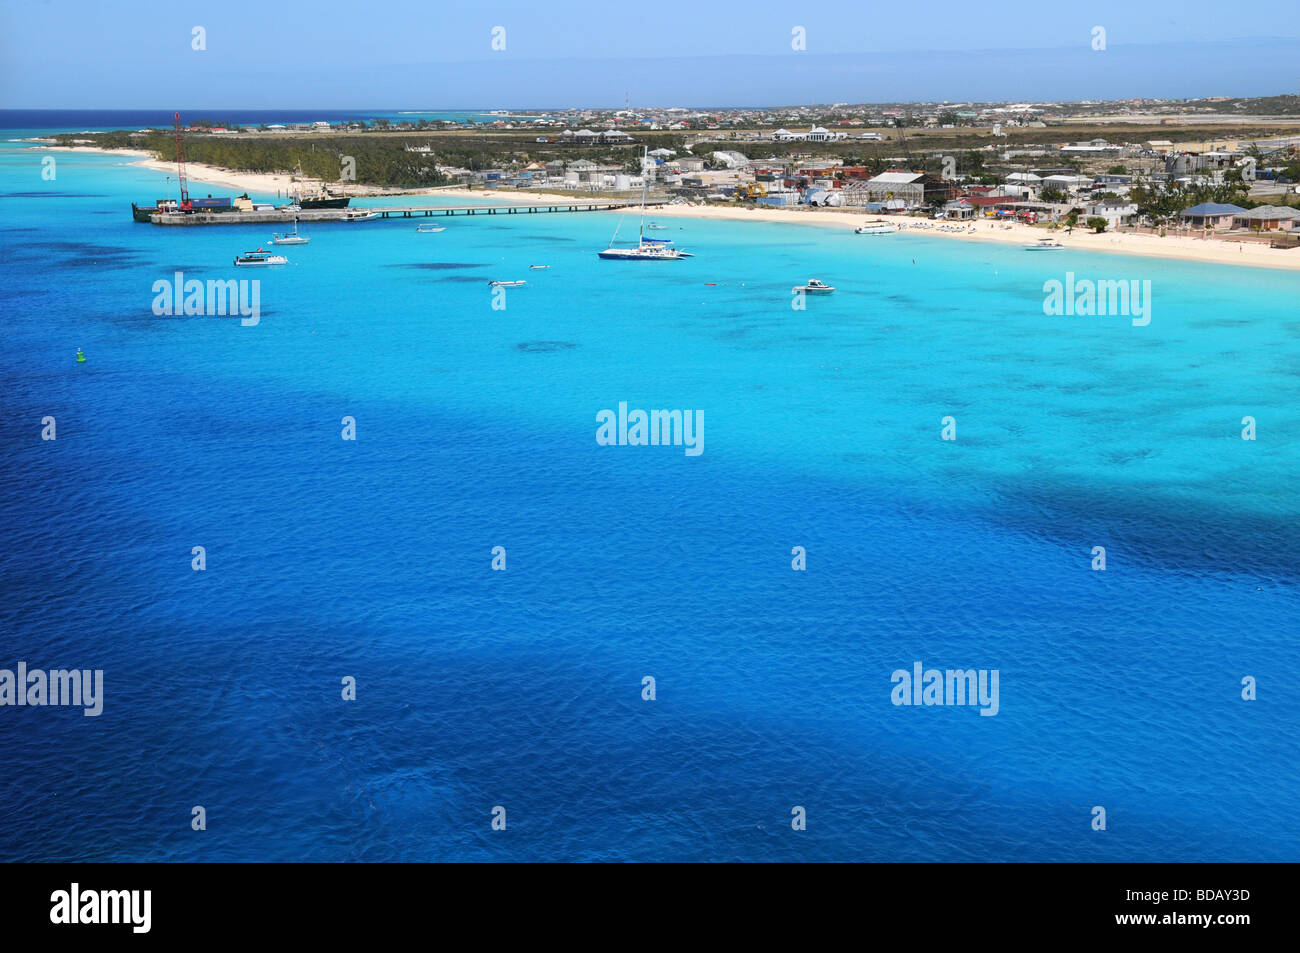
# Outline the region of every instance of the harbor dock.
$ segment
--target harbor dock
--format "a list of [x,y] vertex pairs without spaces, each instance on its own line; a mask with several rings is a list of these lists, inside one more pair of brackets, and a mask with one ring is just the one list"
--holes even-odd
[[[210,212],[164,212],[151,215],[150,222],[157,225],[186,226],[230,224],[287,225],[296,219],[302,223],[364,221],[439,217],[590,212],[640,208],[640,203],[567,203],[489,206],[361,207],[338,209],[311,209],[295,211],[284,208],[268,211]],[[666,202],[648,203],[646,207],[660,207]]]

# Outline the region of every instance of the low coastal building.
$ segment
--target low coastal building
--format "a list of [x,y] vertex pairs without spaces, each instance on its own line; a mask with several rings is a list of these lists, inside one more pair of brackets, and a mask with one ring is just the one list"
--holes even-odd
[[1233,217],[1233,227],[1255,229],[1266,231],[1300,228],[1300,211],[1287,207],[1264,205],[1239,213]]
[[1107,223],[1107,228],[1113,229],[1136,222],[1138,215],[1137,206],[1131,203],[1122,204],[1098,203],[1085,206],[1085,218],[1103,217]]
[[1017,196],[1012,196],[988,194],[989,195],[967,195],[964,200],[980,214],[991,217],[1012,215],[1022,200]]
[[977,214],[977,207],[966,199],[957,199],[945,203],[942,212],[944,218],[951,220],[970,220],[975,218]]
[[1183,224],[1195,228],[1203,228],[1222,229],[1231,228],[1235,217],[1248,211],[1235,205],[1218,203],[1206,202],[1184,210],[1180,215]]

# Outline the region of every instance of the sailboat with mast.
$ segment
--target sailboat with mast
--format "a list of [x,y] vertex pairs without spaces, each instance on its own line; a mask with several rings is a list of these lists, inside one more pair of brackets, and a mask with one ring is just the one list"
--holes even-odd
[[641,203],[640,226],[637,244],[633,247],[616,247],[614,243],[617,239],[618,231],[617,227],[608,248],[598,253],[599,259],[612,260],[643,261],[674,261],[694,256],[673,247],[670,240],[645,238],[645,205],[648,182],[648,147],[643,147],[642,173],[643,177],[643,187]]
[[298,231],[298,220],[295,216],[294,223],[294,231],[290,234],[273,233],[271,244],[284,245],[308,244],[311,237],[300,235]]

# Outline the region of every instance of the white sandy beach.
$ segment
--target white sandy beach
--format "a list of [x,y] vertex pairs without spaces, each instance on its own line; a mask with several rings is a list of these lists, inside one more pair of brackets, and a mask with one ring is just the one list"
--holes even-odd
[[[851,230],[866,221],[886,221],[903,227],[903,233],[920,234],[958,241],[995,242],[1020,245],[1031,244],[1050,236],[1069,248],[1225,264],[1300,270],[1300,249],[1273,249],[1265,242],[1241,242],[1188,235],[1117,232],[1096,233],[1077,227],[1068,235],[1064,227],[1053,230],[1021,224],[985,220],[957,223],[936,222],[905,216],[886,216],[867,214],[861,208],[697,206],[679,205],[653,208],[646,216],[658,219],[676,217],[810,225],[844,230],[850,239],[867,242],[889,240],[891,236],[858,236]],[[538,193],[475,190],[469,195],[501,201],[563,202],[565,197]],[[961,231],[942,231],[925,225],[962,225]],[[574,195],[574,200],[599,201],[599,197]]]
[[[231,189],[260,196],[287,196],[295,187],[288,173],[258,173],[227,169],[196,162],[187,162],[187,176],[191,182]],[[175,176],[176,172],[175,162],[155,159],[147,151],[126,149],[106,149],[84,146],[53,149],[54,154],[71,151],[123,156],[136,158],[131,165]],[[429,194],[438,190],[387,189],[382,187],[347,183],[347,193],[354,196],[406,195]]]
[[[938,231],[926,219],[898,216],[867,215],[860,208],[758,207],[675,205],[653,208],[653,218],[675,217],[793,224],[842,229],[850,240],[869,241],[890,240],[890,236],[856,236],[851,229],[866,221],[889,221],[902,227],[904,232],[934,236],[955,241],[1030,244],[1050,235],[1069,248],[1234,265],[1300,270],[1300,248],[1274,250],[1267,242],[1208,239],[1197,235],[1123,232],[1094,233],[1083,228],[1047,230],[1041,227],[984,220],[963,223],[960,231]],[[447,187],[423,190],[389,189],[348,183],[347,192],[356,196],[445,194],[513,204],[563,204],[571,202],[614,202],[633,199],[605,194],[574,193],[570,195]],[[193,182],[263,195],[288,194],[293,187],[288,174],[262,174],[223,169],[192,162],[186,167]],[[78,145],[70,150],[137,157],[132,164],[174,176],[174,163],[153,159],[145,152],[130,150],[107,150]]]

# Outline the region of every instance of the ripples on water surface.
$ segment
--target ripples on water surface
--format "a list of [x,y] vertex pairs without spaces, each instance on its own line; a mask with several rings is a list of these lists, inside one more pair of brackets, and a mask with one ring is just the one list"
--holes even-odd
[[[1084,253],[1053,257],[906,235],[870,239],[804,227],[672,220],[670,233],[699,257],[666,266],[598,262],[615,222],[607,215],[452,220],[435,236],[395,223],[313,226],[286,268],[236,276],[261,279],[262,321],[152,315],[152,282],[173,276],[233,277],[232,255],[267,242],[271,228],[162,229],[130,223],[128,204],[166,191],[161,178],[107,157],[60,155],[57,183],[40,181],[38,154],[1,149],[0,299],[5,315],[0,480],[3,665],[105,669],[104,715],[49,708],[0,710],[0,855],[8,859],[1294,859],[1297,853],[1296,683],[1298,390],[1297,275]],[[1125,318],[1045,318],[1041,284],[1070,268],[1080,276],[1153,281],[1153,323],[1134,329]],[[919,660],[932,667],[1000,670],[1000,713],[890,705],[890,672]],[[706,452],[595,445],[595,414],[618,406],[703,410]],[[812,276],[840,289],[792,311],[789,288]],[[493,311],[487,280],[527,280]],[[790,831],[791,806],[808,807],[808,831]],[[488,830],[496,804],[508,807],[508,833]],[[207,807],[208,831],[189,831],[192,805]],[[1107,572],[1089,571],[1092,546],[1107,547]],[[1259,679],[1259,701],[1239,699],[1244,675]],[[938,440],[943,416],[958,419],[958,441]],[[1090,831],[1092,806],[1106,806],[1109,830]],[[507,572],[488,570],[495,545],[507,547]],[[358,441],[339,440],[343,415],[356,417]],[[357,678],[358,700],[339,700],[342,676]],[[43,416],[57,418],[58,440],[38,439]],[[794,545],[807,548],[808,571],[790,571]],[[1258,441],[1239,439],[1244,415],[1258,420]],[[640,700],[642,676],[656,676],[657,701]],[[207,571],[189,569],[194,545],[207,547]]]

